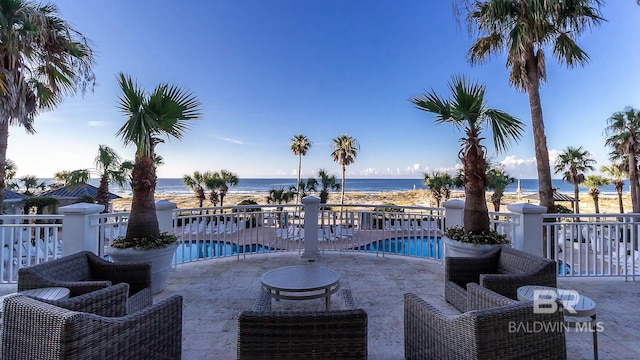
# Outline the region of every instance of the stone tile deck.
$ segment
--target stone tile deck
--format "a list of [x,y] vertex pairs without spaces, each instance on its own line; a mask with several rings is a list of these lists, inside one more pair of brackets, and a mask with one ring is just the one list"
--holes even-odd
[[[260,287],[260,277],[265,271],[282,266],[309,263],[296,253],[286,253],[250,255],[242,259],[232,258],[210,260],[181,265],[171,273],[167,289],[154,297],[155,301],[176,294],[184,296],[183,359],[236,359],[237,317],[240,312],[251,307]],[[366,310],[369,317],[369,359],[404,359],[403,336],[403,293],[414,292],[445,312],[455,314],[459,312],[444,301],[443,268],[440,262],[413,258],[342,252],[326,252],[315,264],[329,267],[341,273],[341,286],[352,290],[356,305]],[[600,359],[640,359],[640,281],[626,282],[622,279],[591,278],[587,279],[559,279],[559,286],[576,290],[592,298],[597,304],[598,320],[603,322],[603,331],[598,334]],[[568,359],[592,359],[591,333],[567,333]],[[324,305],[321,299],[304,301],[274,303],[273,309],[303,306],[310,309],[322,309]],[[15,291],[15,285],[1,285],[0,294]]]

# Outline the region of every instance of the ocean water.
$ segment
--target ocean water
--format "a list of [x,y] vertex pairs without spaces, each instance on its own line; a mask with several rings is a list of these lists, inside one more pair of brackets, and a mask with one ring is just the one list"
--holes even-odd
[[[415,189],[426,189],[424,182],[420,179],[399,179],[395,178],[385,179],[361,178],[346,178],[345,191],[372,193],[394,191],[403,191]],[[282,187],[286,189],[296,184],[296,178],[240,178],[238,186],[230,187],[229,193],[267,193],[272,189]],[[183,182],[181,178],[158,178],[156,193],[191,194],[192,192]],[[520,185],[524,194],[530,194],[538,191],[538,179],[520,179]],[[560,179],[553,179],[552,184],[560,193],[573,194],[573,185]],[[600,187],[601,195],[615,195],[616,191],[613,185]],[[111,184],[110,189],[113,193],[127,194],[131,191],[128,187],[121,188]],[[507,187],[505,192],[515,194],[517,187],[517,181]],[[39,179],[48,185],[55,183],[55,179]],[[98,179],[91,179],[89,183],[98,187]],[[589,192],[587,187],[580,187],[581,194]],[[628,181],[625,185],[625,192],[629,192]]]

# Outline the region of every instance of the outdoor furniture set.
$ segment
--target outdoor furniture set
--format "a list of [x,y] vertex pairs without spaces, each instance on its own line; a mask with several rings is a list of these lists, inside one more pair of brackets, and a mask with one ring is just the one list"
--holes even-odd
[[[153,304],[151,296],[151,276],[149,264],[112,264],[89,252],[75,254],[19,270],[18,277],[18,293],[6,296],[3,301],[2,327],[2,359],[180,359],[182,350],[182,297],[174,296]],[[61,296],[42,298],[40,294],[56,294],[61,287],[69,290]],[[41,292],[30,290],[47,288]]]

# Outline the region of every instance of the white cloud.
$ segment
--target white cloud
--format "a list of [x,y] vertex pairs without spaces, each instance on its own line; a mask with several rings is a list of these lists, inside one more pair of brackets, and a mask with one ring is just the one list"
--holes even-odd
[[238,144],[241,145],[245,143],[243,141],[231,138],[223,137],[216,136],[217,139],[227,142],[235,144]]
[[104,127],[108,124],[106,122],[102,121],[90,121],[86,124],[91,127]]

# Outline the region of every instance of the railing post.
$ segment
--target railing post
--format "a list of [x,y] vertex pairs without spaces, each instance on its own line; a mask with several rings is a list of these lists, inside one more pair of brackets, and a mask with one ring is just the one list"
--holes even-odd
[[520,214],[520,220],[519,224],[514,224],[515,228],[512,247],[534,255],[543,256],[543,227],[542,214],[547,213],[547,208],[531,204],[520,203],[518,204],[511,204],[507,205],[507,209],[511,212]]
[[445,225],[443,226],[443,230],[450,227],[459,226],[464,226],[464,209],[465,201],[458,199],[453,199],[445,201],[442,205],[445,209]]
[[155,202],[157,216],[160,232],[166,232],[172,235],[174,230],[173,223],[173,210],[177,208],[177,204],[166,200],[160,200]]
[[309,259],[309,261],[313,261],[319,257],[318,242],[318,219],[320,199],[313,196],[308,196],[301,199],[304,206],[304,223],[303,227],[304,231],[304,250],[301,257]]
[[58,212],[64,215],[62,226],[62,256],[74,254],[83,251],[90,251],[96,254],[100,254],[99,249],[98,227],[90,225],[89,215],[100,213],[104,209],[104,205],[81,203],[69,205],[58,208]]

